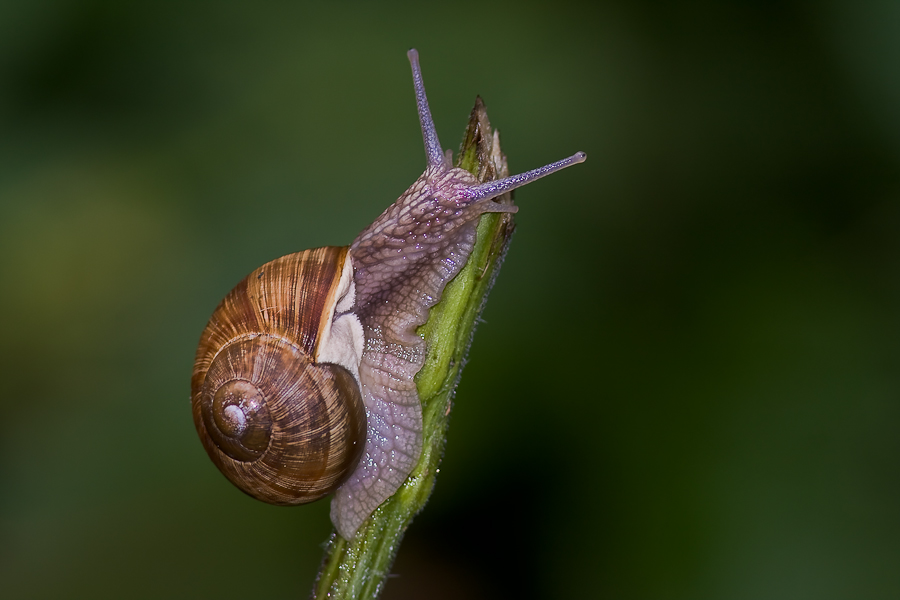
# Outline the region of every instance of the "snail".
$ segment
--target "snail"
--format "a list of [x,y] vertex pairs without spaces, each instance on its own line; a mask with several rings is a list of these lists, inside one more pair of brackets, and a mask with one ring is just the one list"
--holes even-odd
[[425,360],[425,341],[415,332],[441,297],[444,287],[465,264],[474,244],[477,219],[486,212],[517,212],[515,205],[495,203],[494,198],[558,170],[586,160],[583,152],[532,171],[480,184],[470,172],[451,166],[451,152],[441,148],[427,101],[416,50],[408,51],[428,164],[422,176],[348,246],[319,248],[291,254],[264,264],[241,281],[218,305],[201,336],[192,376],[191,399],[194,423],[209,457],[234,485],[253,497],[279,506],[308,503],[334,492],[330,516],[340,536],[350,540],[368,516],[400,487],[419,459],[422,448],[422,413],[414,378]]

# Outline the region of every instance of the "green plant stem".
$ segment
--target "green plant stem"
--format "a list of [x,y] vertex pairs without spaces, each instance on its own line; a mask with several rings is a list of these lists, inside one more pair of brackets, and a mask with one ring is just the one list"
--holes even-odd
[[[379,595],[406,529],[415,515],[424,507],[432,490],[445,445],[452,398],[478,318],[497,273],[514,228],[511,214],[489,213],[482,216],[477,229],[477,241],[466,265],[446,287],[439,303],[431,309],[428,322],[418,330],[427,343],[428,354],[424,365],[416,377],[417,387],[423,410],[423,451],[418,463],[404,484],[366,520],[351,541],[333,533],[313,592],[316,599],[373,599]],[[457,166],[472,172],[481,182],[504,177],[509,174],[505,158],[500,151],[498,139],[493,134],[481,99],[477,98],[457,160]],[[497,201],[512,203],[508,194]]]

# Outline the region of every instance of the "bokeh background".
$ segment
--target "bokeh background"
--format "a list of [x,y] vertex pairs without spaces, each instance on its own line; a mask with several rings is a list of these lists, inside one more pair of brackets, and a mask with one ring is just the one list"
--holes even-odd
[[296,509],[273,508],[241,495],[213,468],[195,437],[187,398],[195,343],[213,307],[240,278],[264,261],[307,247],[347,243],[410,184],[425,166],[405,50],[418,47],[438,130],[446,147],[457,147],[476,93],[483,96],[514,171],[523,171],[584,149],[588,162],[519,191],[516,236],[485,313],[456,398],[448,446],[431,503],[410,528],[383,598],[845,599],[900,598],[900,34],[900,4],[893,2],[610,1],[429,4],[177,2],[10,0],[0,4],[0,366],[0,594],[5,598],[296,598],[308,595],[330,528],[327,501]]

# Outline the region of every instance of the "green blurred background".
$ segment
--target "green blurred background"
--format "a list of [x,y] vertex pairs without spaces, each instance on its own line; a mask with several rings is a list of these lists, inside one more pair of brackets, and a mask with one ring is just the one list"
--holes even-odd
[[416,46],[444,147],[457,147],[476,93],[483,96],[515,172],[585,150],[589,161],[519,191],[518,231],[480,326],[456,399],[447,450],[431,503],[409,530],[383,598],[875,599],[900,597],[900,76],[900,3],[651,1],[435,4],[158,2],[31,0],[0,3],[0,252],[3,394],[0,403],[0,594],[5,598],[296,598],[308,595],[330,529],[327,501],[299,509],[272,508],[242,495],[215,470],[197,441],[189,411],[189,379],[196,341],[215,304],[241,277],[263,262],[304,247],[347,243],[418,176],[425,164],[405,50]]

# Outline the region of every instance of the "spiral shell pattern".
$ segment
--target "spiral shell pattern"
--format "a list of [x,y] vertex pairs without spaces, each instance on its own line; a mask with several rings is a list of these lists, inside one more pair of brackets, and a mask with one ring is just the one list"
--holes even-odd
[[192,379],[192,406],[195,425],[209,457],[228,478],[245,493],[272,504],[287,505],[307,503],[328,494],[344,482],[358,462],[365,444],[366,416],[358,386],[350,372],[339,365],[314,363],[321,331],[333,317],[339,279],[348,248],[327,247],[292,254],[266,264],[250,274],[229,293],[216,310],[202,335]]

